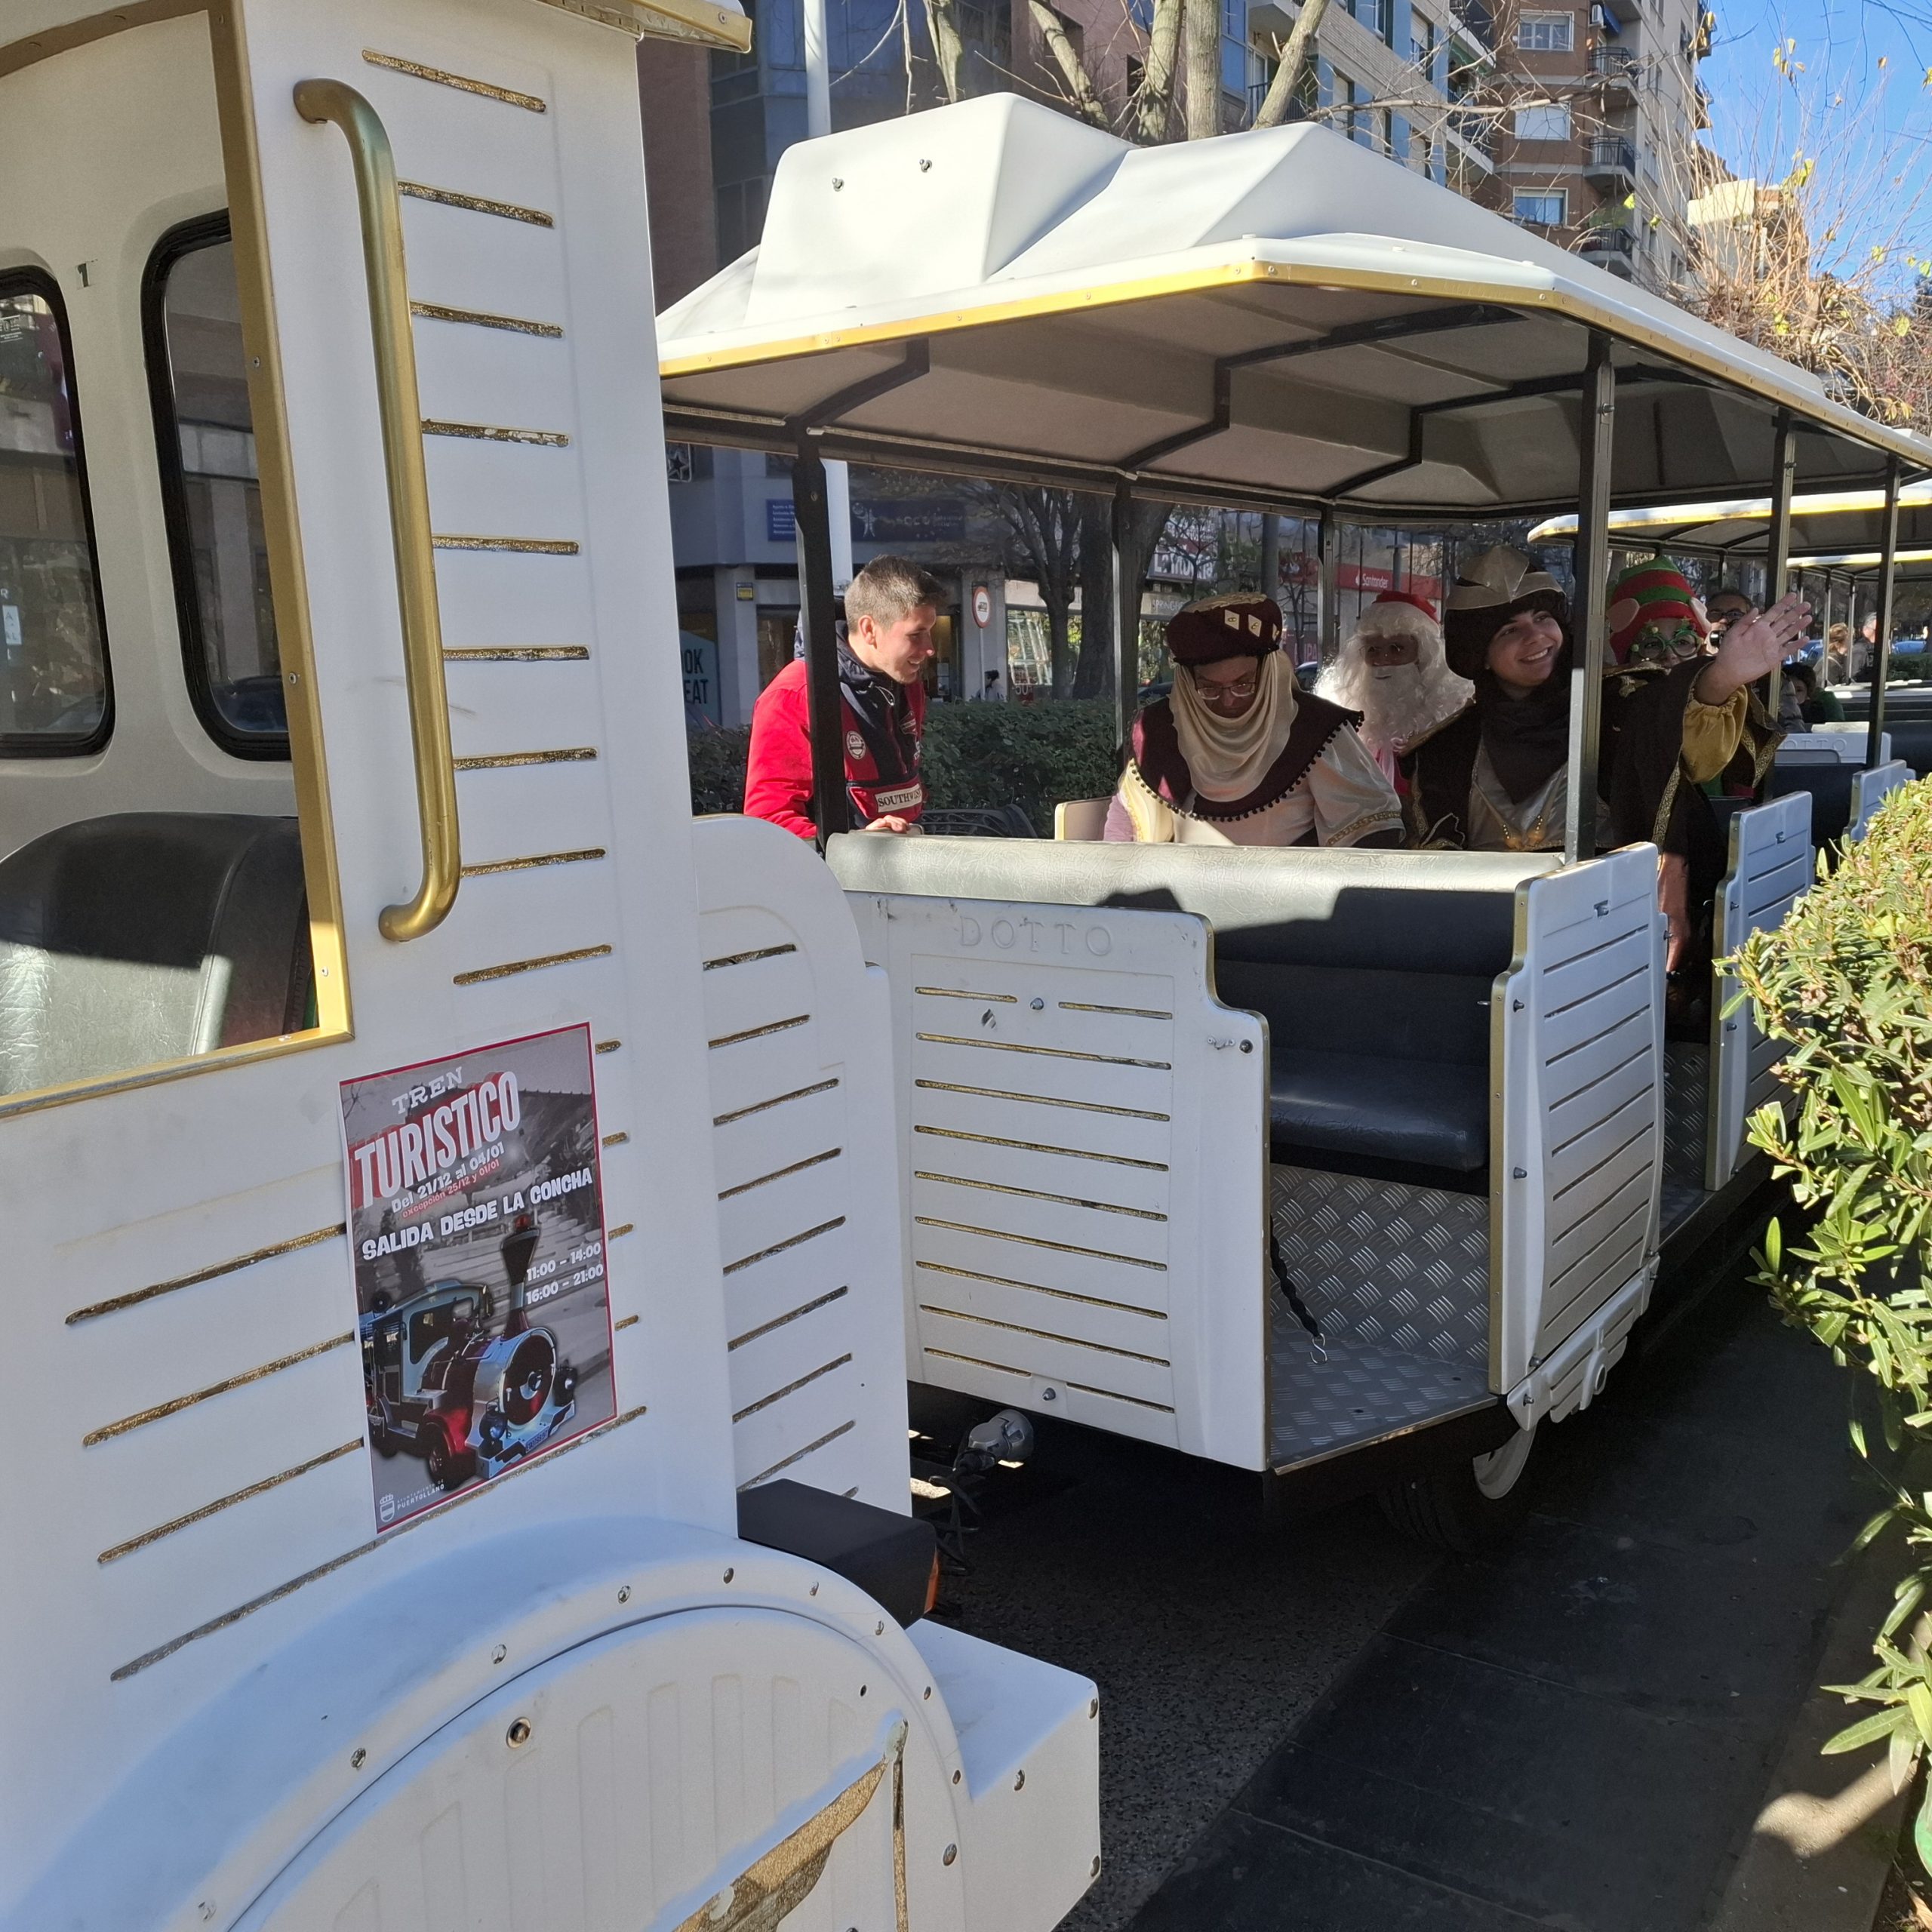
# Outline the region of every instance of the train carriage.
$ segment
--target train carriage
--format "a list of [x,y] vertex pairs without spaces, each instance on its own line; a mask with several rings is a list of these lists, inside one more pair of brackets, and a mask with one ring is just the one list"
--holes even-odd
[[[1305,125],[1142,150],[1006,96],[814,141],[783,158],[760,245],[661,318],[663,394],[672,434],[792,457],[814,715],[832,715],[832,599],[822,463],[838,459],[1109,494],[1121,533],[1137,495],[1318,518],[1324,626],[1333,643],[1337,533],[1347,522],[1429,527],[1574,511],[1580,659],[1572,699],[1572,810],[1562,854],[1399,854],[864,836],[846,832],[835,741],[817,741],[823,842],[892,988],[908,1226],[908,1369],[914,1380],[1158,1441],[1247,1469],[1387,1487],[1392,1509],[1422,1534],[1466,1544],[1512,1513],[1535,1431],[1592,1400],[1666,1270],[1736,1230],[1762,1175],[1742,1128],[1774,1084],[1769,1048],[1716,989],[1709,1040],[1666,1041],[1654,848],[1597,854],[1591,821],[1611,511],[1666,500],[1716,506],[1768,488],[1770,580],[1783,576],[1795,491],[1897,490],[1932,463],[1932,446],[1845,411],[1816,381],[1322,128]],[[1812,875],[1807,794],[1737,812],[1717,924],[1720,952],[1782,914]],[[1137,688],[1136,626],[1115,620],[1121,734]],[[1121,583],[1116,611],[1138,611],[1139,584]]]
[[640,32],[742,48],[749,27],[734,1],[9,0],[0,41],[0,1164],[22,1468],[7,1484],[0,1924],[12,1930],[407,1927],[1048,1928],[1098,1873],[1097,1699],[1090,1682],[927,1620],[934,1541],[908,1513],[898,1203],[871,1177],[891,1157],[884,993],[818,860],[770,827],[690,822],[660,417],[648,376],[652,317],[635,54]]

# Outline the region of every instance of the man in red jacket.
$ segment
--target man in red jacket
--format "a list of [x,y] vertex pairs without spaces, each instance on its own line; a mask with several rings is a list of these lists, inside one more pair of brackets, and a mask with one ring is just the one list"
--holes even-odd
[[[919,767],[925,697],[920,673],[936,650],[933,635],[943,588],[931,574],[909,559],[885,555],[874,560],[855,577],[844,597],[846,621],[838,626],[838,651],[844,768],[851,823],[855,829],[892,833],[915,831],[926,798]],[[754,709],[743,808],[746,815],[766,819],[808,840],[816,838],[805,663],[794,659],[767,686]]]

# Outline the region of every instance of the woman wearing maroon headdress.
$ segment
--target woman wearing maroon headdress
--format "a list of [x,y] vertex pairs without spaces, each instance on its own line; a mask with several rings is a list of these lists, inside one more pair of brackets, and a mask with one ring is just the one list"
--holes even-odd
[[1355,734],[1354,714],[1297,689],[1293,668],[1279,648],[1281,614],[1272,598],[1246,593],[1202,599],[1186,606],[1168,623],[1166,640],[1176,668],[1171,697],[1148,706],[1134,721],[1128,765],[1108,814],[1105,836],[1112,840],[1251,845],[1400,845],[1401,806],[1389,781]]

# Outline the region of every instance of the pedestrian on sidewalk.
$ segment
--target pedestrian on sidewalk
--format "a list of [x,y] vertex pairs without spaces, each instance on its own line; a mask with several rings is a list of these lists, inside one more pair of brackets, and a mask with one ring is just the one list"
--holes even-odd
[[[844,595],[845,619],[836,626],[841,745],[851,823],[855,829],[901,833],[915,831],[927,798],[919,762],[927,695],[920,677],[935,650],[934,632],[943,592],[938,580],[914,561],[890,555],[875,558],[857,574]],[[745,791],[746,815],[766,819],[808,840],[817,837],[806,664],[800,657],[786,665],[761,695],[754,709]]]

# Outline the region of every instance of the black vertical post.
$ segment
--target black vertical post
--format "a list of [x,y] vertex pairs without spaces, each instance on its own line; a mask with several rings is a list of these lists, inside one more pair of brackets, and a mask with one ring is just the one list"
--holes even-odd
[[821,851],[830,835],[849,829],[835,629],[836,612],[826,483],[823,462],[809,438],[799,438],[793,472],[793,497],[801,565],[801,608],[806,648],[808,700],[812,755],[813,809]]
[[1602,689],[1607,645],[1606,603],[1609,538],[1608,529],[1616,395],[1616,375],[1607,337],[1592,332],[1581,397],[1578,523],[1573,552],[1574,590],[1572,608],[1581,659],[1573,666],[1564,859],[1567,865],[1595,856]]
[[[1884,732],[1884,715],[1894,622],[1896,555],[1897,547],[1901,464],[1895,454],[1888,461],[1881,543],[1866,764],[1872,768],[1880,764]],[[1847,661],[1857,642],[1855,634],[1847,644]]]
[[1112,580],[1117,745],[1124,750],[1128,744],[1137,706],[1139,680],[1140,572],[1133,540],[1133,495],[1131,485],[1123,479],[1116,484],[1112,500],[1110,529]]
[[[1791,508],[1795,486],[1795,429],[1789,412],[1780,410],[1777,415],[1770,524],[1768,534],[1764,605],[1767,609],[1786,595],[1790,549]],[[1765,702],[1767,710],[1775,721],[1780,709],[1782,668],[1776,666],[1768,675]]]

